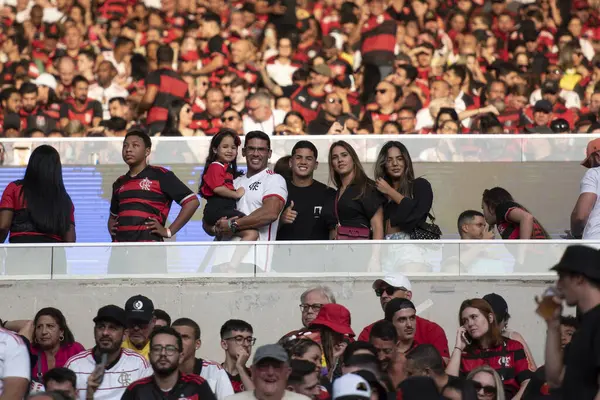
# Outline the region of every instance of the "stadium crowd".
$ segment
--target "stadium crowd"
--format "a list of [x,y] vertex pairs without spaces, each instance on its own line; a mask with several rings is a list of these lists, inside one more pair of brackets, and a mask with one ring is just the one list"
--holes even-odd
[[[388,275],[372,282],[373,294],[381,304],[382,316],[356,335],[351,324],[351,311],[336,302],[335,294],[326,286],[310,287],[300,296],[301,327],[285,334],[286,327],[272,325],[269,340],[280,337],[276,344],[260,343],[248,321],[230,318],[219,328],[224,361],[220,363],[196,357],[197,351],[203,352],[201,329],[197,322],[183,315],[173,320],[166,312],[154,307],[161,300],[138,295],[129,298],[124,306],[108,305],[99,308],[93,320],[95,345],[87,351],[74,337],[61,310],[51,307],[41,308],[31,320],[0,321],[0,397],[8,399],[23,399],[29,392],[34,399],[175,399],[252,400],[368,400],[383,399],[423,400],[436,399],[493,400],[516,399],[595,399],[599,393],[598,370],[598,322],[600,306],[599,272],[600,251],[586,246],[570,245],[553,269],[558,275],[557,283],[537,299],[537,314],[547,322],[544,366],[537,365],[523,336],[508,327],[510,316],[507,301],[497,293],[462,301],[459,311],[455,341],[449,342],[443,329],[436,322],[419,317],[413,301],[413,285],[403,274]],[[563,303],[577,309],[577,317],[563,315]],[[216,330],[216,322],[203,321],[206,329]],[[254,348],[254,360],[247,366]]]
[[159,0],[46,0],[42,1],[4,0],[1,5],[1,121],[3,137],[46,137],[122,136],[133,123],[143,123],[152,135],[180,136],[215,135],[223,126],[242,134],[258,129],[270,135],[333,134],[410,134],[598,132],[600,107],[599,8],[597,1],[530,0],[350,0],[250,0],[246,1],[204,0],[191,1]]

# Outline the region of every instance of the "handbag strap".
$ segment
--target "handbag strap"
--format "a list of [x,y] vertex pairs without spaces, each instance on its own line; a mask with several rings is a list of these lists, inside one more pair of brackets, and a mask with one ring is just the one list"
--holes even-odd
[[339,227],[341,225],[338,214],[338,200],[339,195],[340,194],[336,193],[334,204],[334,214],[337,221]]

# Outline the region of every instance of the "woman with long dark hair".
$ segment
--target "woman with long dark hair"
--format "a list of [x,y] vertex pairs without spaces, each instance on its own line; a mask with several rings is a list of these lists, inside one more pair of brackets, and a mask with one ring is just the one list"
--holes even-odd
[[189,128],[193,121],[193,112],[191,106],[184,101],[178,99],[173,101],[168,109],[167,121],[163,130],[160,134],[160,136],[204,136],[198,129]]
[[499,187],[484,190],[482,198],[482,207],[485,218],[488,224],[492,226],[496,225],[498,232],[503,239],[551,239],[550,235],[531,213],[523,206],[515,201],[513,197],[506,189]]
[[458,317],[460,327],[458,328],[455,346],[445,372],[452,376],[465,376],[482,365],[488,365],[495,369],[502,378],[505,393],[508,398],[520,398],[529,380],[533,376],[523,346],[520,342],[503,337],[491,306],[484,299],[467,299],[461,305]]
[[28,334],[28,338],[31,344],[31,353],[37,356],[37,362],[32,365],[32,379],[42,383],[42,376],[50,369],[63,367],[69,358],[85,350],[81,344],[75,341],[74,336],[67,324],[65,317],[61,311],[52,307],[47,307],[38,311]]
[[11,182],[4,190],[0,204],[0,242],[4,241],[10,231],[9,242],[14,243],[76,242],[73,204],[64,187],[60,157],[58,153],[53,147],[46,145],[41,145],[32,152],[23,179]]

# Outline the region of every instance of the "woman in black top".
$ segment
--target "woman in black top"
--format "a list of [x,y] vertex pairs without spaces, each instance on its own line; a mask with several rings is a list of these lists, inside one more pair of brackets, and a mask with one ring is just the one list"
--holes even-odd
[[[388,199],[383,208],[383,215],[386,240],[411,240],[411,234],[417,227],[425,222],[431,210],[433,201],[433,192],[430,184],[425,178],[415,178],[411,157],[406,147],[398,141],[389,141],[382,148],[378,156],[375,167],[376,188]],[[386,246],[387,254],[382,267],[386,273],[398,272],[398,268],[414,268],[429,271],[427,257],[431,246],[411,245],[406,244],[399,248],[395,246]]]
[[386,239],[410,239],[411,232],[420,224],[426,221],[427,217],[431,210],[433,199],[433,193],[430,183],[424,178],[415,178],[411,157],[406,147],[398,141],[389,141],[382,147],[376,162],[375,171],[376,187],[387,199],[383,210]]
[[354,149],[346,141],[337,141],[330,146],[329,157],[330,176],[337,189],[334,207],[334,214],[337,220],[337,225],[331,231],[331,239],[336,239],[340,232],[340,227],[349,227],[366,228],[371,232],[365,239],[379,240],[384,238],[383,213],[382,205],[384,200],[377,190],[373,181],[368,178]]

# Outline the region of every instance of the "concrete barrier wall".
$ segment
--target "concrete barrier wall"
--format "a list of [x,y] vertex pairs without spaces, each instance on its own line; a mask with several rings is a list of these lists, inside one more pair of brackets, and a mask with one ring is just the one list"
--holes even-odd
[[[333,289],[339,303],[344,305],[352,312],[352,326],[357,336],[365,326],[383,317],[379,302],[371,288],[372,278],[301,279],[283,278],[260,279],[252,278],[208,278],[188,280],[100,280],[4,281],[0,283],[2,319],[17,319],[32,318],[41,307],[53,306],[62,309],[77,340],[87,347],[94,346],[92,318],[99,307],[108,304],[123,305],[130,296],[141,294],[151,297],[156,307],[166,310],[172,318],[189,317],[197,321],[202,329],[202,347],[198,354],[204,358],[222,361],[223,357],[219,339],[219,330],[224,321],[231,318],[244,319],[253,325],[258,345],[274,342],[282,335],[301,326],[299,304],[300,294],[309,287],[319,284],[327,284]],[[458,321],[458,310],[462,301],[468,298],[481,297],[491,292],[500,293],[507,300],[512,317],[508,326],[521,333],[528,341],[538,365],[543,364],[543,348],[545,340],[545,324],[534,312],[535,306],[533,298],[552,282],[547,278],[462,278],[439,277],[435,278],[412,278],[413,300],[416,306],[430,300],[434,303],[420,315],[437,322],[445,329],[450,348],[454,346]]]

